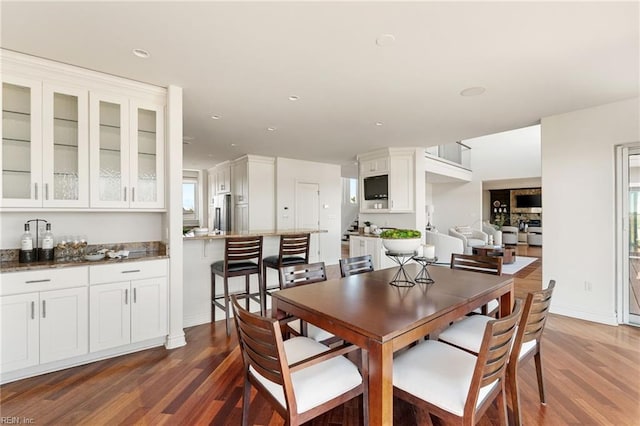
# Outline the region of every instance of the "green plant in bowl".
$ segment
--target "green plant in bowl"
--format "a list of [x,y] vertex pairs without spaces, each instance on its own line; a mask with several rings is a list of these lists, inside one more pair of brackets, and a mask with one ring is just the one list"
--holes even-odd
[[380,235],[381,238],[386,239],[412,239],[421,238],[421,232],[417,230],[409,229],[388,229],[383,231]]
[[380,236],[382,239],[382,243],[386,250],[393,253],[408,253],[415,252],[421,244],[421,232],[417,230],[405,229],[389,229],[382,232]]

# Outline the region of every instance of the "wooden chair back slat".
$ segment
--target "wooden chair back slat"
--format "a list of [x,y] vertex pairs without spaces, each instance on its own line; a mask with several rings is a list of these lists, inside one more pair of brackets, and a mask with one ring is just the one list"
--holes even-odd
[[474,398],[473,402],[474,406],[481,388],[498,380],[503,380],[511,348],[520,316],[522,312],[522,303],[517,299],[512,313],[506,317],[500,319],[489,321],[486,326],[481,347],[477,357],[476,367],[471,385],[472,387],[468,397]]
[[534,340],[540,340],[544,329],[551,302],[551,298],[556,284],[555,280],[551,280],[546,289],[541,290],[529,293],[525,301],[522,316],[522,320],[515,337],[514,347],[519,349],[512,351],[510,362],[517,362],[522,344]]
[[246,368],[251,367],[266,378],[283,386],[285,382],[285,374],[288,374],[288,366],[286,362],[280,355],[283,351],[282,337],[278,321],[272,318],[262,317],[248,312],[240,306],[236,297],[232,295],[232,304],[241,348]]
[[280,260],[285,257],[290,256],[300,256],[305,258],[305,262],[308,263],[309,257],[310,234],[297,234],[293,235],[281,235],[279,252]]
[[225,262],[228,264],[232,264],[235,262],[245,261],[255,259],[260,259],[255,263],[261,263],[262,255],[262,246],[263,236],[257,236],[255,237],[230,237],[225,239]]
[[353,257],[339,260],[340,269],[342,277],[364,273],[373,271],[374,269],[371,255],[365,255],[363,256]]
[[471,255],[452,253],[451,258],[451,269],[458,269],[490,274],[497,275],[502,275],[502,257]]
[[302,264],[280,267],[280,275],[282,284],[282,288],[286,288],[296,286],[325,281],[327,280],[326,271],[324,261],[311,264]]

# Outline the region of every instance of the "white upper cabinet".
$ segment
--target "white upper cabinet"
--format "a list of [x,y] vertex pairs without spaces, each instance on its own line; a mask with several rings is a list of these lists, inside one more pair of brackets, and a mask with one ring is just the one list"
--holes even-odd
[[45,83],[43,90],[43,177],[44,186],[43,206],[52,207],[89,207],[89,178],[88,119],[88,91]]
[[45,207],[84,208],[89,206],[88,143],[88,91],[84,90],[36,81],[17,80],[5,76],[2,88],[3,111],[2,188],[2,207]]
[[0,60],[3,64],[1,105],[2,113],[0,162],[2,166],[0,177],[0,207],[9,210],[41,208],[47,209],[84,210],[88,209],[153,210],[165,210],[165,118],[166,90],[161,88],[0,49]]
[[90,93],[90,134],[91,193],[91,207],[104,207],[125,208],[129,206],[129,131],[128,98]]
[[394,155],[390,157],[389,180],[389,208],[390,212],[410,212],[414,211],[414,190],[415,186],[414,177],[414,161],[412,155]]
[[1,201],[3,207],[42,207],[42,131],[42,87],[41,82],[19,78],[15,78],[4,75],[2,79],[2,125],[1,129],[2,137],[1,164],[2,162],[1,187],[2,194]]
[[[371,213],[407,213],[415,211],[414,201],[415,183],[415,155],[411,149],[388,149],[366,154],[359,157],[360,167],[359,185],[360,191],[360,212]],[[370,182],[373,176],[386,177],[387,189],[387,197],[367,199],[365,187],[366,177]]]
[[389,157],[385,156],[383,157],[366,160],[360,162],[360,175],[363,176],[375,175],[386,174],[389,170]]
[[130,100],[123,96],[100,94],[91,92],[90,97],[90,118],[91,207],[106,208],[147,208],[160,209],[164,208],[164,112],[162,106],[145,104]]
[[131,197],[130,206],[136,208],[164,208],[164,110],[162,106],[131,101],[131,124],[130,175]]

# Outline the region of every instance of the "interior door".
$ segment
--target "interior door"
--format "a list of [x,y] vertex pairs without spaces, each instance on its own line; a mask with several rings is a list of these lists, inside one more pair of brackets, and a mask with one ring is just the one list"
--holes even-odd
[[[319,183],[296,182],[295,227],[298,229],[319,229]],[[310,247],[310,262],[317,262],[321,257],[318,234],[311,234]]]

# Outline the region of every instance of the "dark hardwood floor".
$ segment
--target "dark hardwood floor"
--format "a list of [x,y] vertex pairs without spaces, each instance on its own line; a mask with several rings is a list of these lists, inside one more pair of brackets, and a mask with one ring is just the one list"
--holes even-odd
[[[79,424],[96,425],[107,424],[240,425],[242,387],[240,358],[235,336],[226,338],[223,321],[186,329],[187,346],[169,351],[159,348],[94,363],[4,385],[0,389],[0,416],[33,419],[33,424]],[[640,425],[640,329],[627,326],[612,327],[551,314],[543,339],[543,357],[547,396],[547,405],[540,405],[538,398],[534,362],[527,362],[520,371],[523,420],[526,425]],[[362,425],[362,400],[357,399],[313,421],[312,425]],[[283,425],[283,421],[254,390],[252,397],[250,425]],[[516,274],[516,286],[521,293],[541,286],[541,262],[537,261]],[[415,425],[414,408],[397,399],[394,403],[395,425]],[[495,406],[478,423],[483,426],[498,424]],[[518,255],[541,257],[540,248],[519,246]]]

